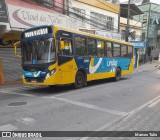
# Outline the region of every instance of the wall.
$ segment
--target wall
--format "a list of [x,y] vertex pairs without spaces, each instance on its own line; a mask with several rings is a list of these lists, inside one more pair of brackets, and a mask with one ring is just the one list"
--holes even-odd
[[[110,8],[110,10],[106,8],[108,6],[103,7],[105,4],[97,6],[97,3],[95,1],[97,0],[93,0],[91,3],[91,0],[89,4],[88,0],[86,0],[86,2],[82,0],[72,0],[71,2],[71,6],[72,8],[75,7],[82,9],[84,9],[86,13],[85,14],[86,18],[90,18],[90,12],[94,12],[109,16],[114,17],[114,26],[117,30],[118,28],[118,15],[119,11],[117,10],[119,10],[117,6],[114,6],[115,10],[114,13]],[[89,29],[91,29],[91,26],[88,24],[86,24],[86,28]],[[111,7],[114,5],[110,4]]]

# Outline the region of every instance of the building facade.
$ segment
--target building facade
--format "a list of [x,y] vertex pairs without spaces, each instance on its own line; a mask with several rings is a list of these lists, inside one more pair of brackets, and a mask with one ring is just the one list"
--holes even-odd
[[[135,20],[132,18],[136,15],[138,16],[144,13],[134,4],[130,4],[130,14],[128,19],[128,4],[124,3],[120,5],[121,10],[120,19],[120,30],[121,36],[123,41],[127,40],[135,45],[134,49],[134,53],[135,67],[136,69],[138,66],[140,62],[141,64],[141,57],[143,61],[143,59],[145,54],[145,42],[142,42],[141,38],[142,32],[142,24],[139,20]],[[128,30],[128,35],[127,33]],[[130,29],[127,29],[128,28]]]
[[119,27],[119,6],[117,2],[116,3],[112,3],[112,1],[96,0],[91,0],[93,1],[87,0],[70,0],[69,5],[70,9],[69,10],[69,16],[76,19],[82,23],[79,30],[104,36],[109,37],[118,37],[120,40],[120,35],[115,33],[118,33]]
[[147,47],[146,48],[146,54],[144,60],[147,61],[148,61],[151,56],[155,59],[158,59],[160,51],[160,5],[158,4],[152,3],[148,1],[146,2],[144,2],[140,5],[137,7],[143,11],[143,14],[139,15],[141,16],[136,16],[133,18],[137,19],[141,19],[142,25],[142,40],[147,42],[146,43]]

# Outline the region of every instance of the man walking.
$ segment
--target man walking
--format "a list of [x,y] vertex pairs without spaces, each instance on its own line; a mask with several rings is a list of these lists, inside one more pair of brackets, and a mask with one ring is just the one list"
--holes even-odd
[[153,59],[151,54],[150,57],[150,65],[152,63],[152,59]]

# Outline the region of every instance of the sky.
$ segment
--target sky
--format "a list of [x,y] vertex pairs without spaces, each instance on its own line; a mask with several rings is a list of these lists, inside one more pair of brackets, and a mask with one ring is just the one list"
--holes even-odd
[[[150,0],[150,2],[160,4],[160,0]],[[125,1],[125,2],[129,0],[119,0],[121,1],[119,2],[124,2]],[[142,0],[134,0],[137,1],[144,1]]]

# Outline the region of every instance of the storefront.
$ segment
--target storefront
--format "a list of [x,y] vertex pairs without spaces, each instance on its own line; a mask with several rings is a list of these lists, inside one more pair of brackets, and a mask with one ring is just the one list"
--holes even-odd
[[131,41],[129,42],[134,44],[134,67],[135,69],[138,68],[139,64],[141,61],[141,59],[144,59],[145,51],[146,47],[146,43],[143,41],[137,41],[133,40],[135,41]]
[[9,24],[8,13],[7,6],[4,0],[1,0],[0,13],[0,84],[6,83],[8,82],[15,81],[21,79],[21,71],[20,60],[15,57],[14,55],[14,51],[12,46],[15,41],[19,40],[20,36],[19,36],[18,32],[12,32]]
[[[9,32],[9,33],[1,35],[0,38],[0,57],[2,64],[4,78],[4,82],[6,83],[16,81],[21,79],[21,59],[20,59],[16,57],[15,58],[13,44],[14,43],[20,39],[20,35],[17,33]],[[19,54],[20,52],[20,48],[18,48]]]

